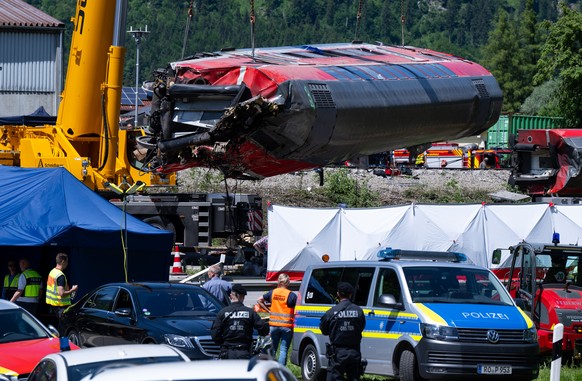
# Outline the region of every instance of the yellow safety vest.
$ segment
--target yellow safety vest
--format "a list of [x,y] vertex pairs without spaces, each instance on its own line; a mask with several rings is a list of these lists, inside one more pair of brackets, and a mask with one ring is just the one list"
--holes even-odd
[[39,273],[31,269],[26,269],[22,274],[26,279],[26,285],[24,289],[23,295],[20,297],[31,298],[35,298],[38,300],[40,294],[42,279]]
[[10,300],[14,294],[18,289],[18,284],[19,278],[21,274],[20,273],[15,275],[11,281],[10,280],[10,276],[9,274],[5,276],[4,281],[3,287],[4,287],[5,296],[6,300]]
[[71,303],[70,294],[59,296],[58,292],[57,279],[61,276],[65,276],[65,290],[68,290],[68,283],[65,274],[60,270],[54,267],[49,274],[47,282],[46,299],[46,303],[53,306],[69,306]]

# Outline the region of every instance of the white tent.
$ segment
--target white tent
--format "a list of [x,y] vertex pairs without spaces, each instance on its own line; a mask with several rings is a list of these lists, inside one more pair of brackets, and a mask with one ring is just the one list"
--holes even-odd
[[[346,260],[376,260],[378,250],[388,247],[395,249],[445,251],[454,251],[466,254],[473,263],[490,268],[497,267],[491,262],[494,249],[504,249],[523,241],[536,242],[551,242],[553,233],[559,233],[562,244],[578,244],[582,234],[582,205],[559,205],[534,203],[530,204],[498,204],[424,205],[415,204],[377,208],[359,209],[328,208],[322,209],[299,208],[273,205],[269,207],[268,215],[269,235],[267,280],[275,280],[279,272],[286,272],[294,279],[301,279],[304,271],[309,264],[321,262],[322,255],[328,254],[331,261]],[[501,263],[505,261],[510,254],[504,250]]]

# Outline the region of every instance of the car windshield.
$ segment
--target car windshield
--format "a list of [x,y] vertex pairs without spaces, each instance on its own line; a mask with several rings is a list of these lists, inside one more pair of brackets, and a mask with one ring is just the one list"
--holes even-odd
[[141,358],[119,359],[88,363],[75,366],[68,366],[67,371],[68,381],[79,381],[85,378],[90,379],[91,377],[86,376],[92,376],[108,370],[128,366],[132,366],[145,364],[158,363],[181,362],[185,360],[178,356],[171,356],[155,357],[150,357]]
[[430,267],[412,267],[403,269],[413,303],[456,303],[512,305],[511,298],[493,273],[485,269],[472,268]]
[[[550,254],[540,254],[536,256],[536,264],[537,268],[542,270],[536,273],[536,281],[544,281],[544,283],[556,283],[563,284],[568,281],[577,286],[582,286],[582,277],[579,276],[578,267],[580,257],[576,255],[552,257]],[[563,276],[558,276],[561,272]]]
[[168,316],[174,317],[181,316],[191,316],[214,315],[223,307],[218,300],[203,290],[195,287],[189,288],[173,288],[157,289],[141,288],[136,291],[142,314],[147,317],[152,318]]
[[33,318],[21,309],[0,310],[0,343],[6,343],[18,341],[30,340],[50,337],[49,333]]

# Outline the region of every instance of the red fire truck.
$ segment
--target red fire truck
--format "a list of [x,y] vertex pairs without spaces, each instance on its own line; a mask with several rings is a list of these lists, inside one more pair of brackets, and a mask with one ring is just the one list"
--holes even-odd
[[[480,149],[473,146],[463,146],[457,143],[451,142],[440,142],[434,144],[424,152],[416,157],[414,164],[418,167],[450,169],[490,169],[509,168],[510,164],[511,150],[506,148],[500,149]],[[410,152],[406,149],[393,150],[393,160],[396,165],[409,165]]]
[[560,322],[564,325],[564,332],[562,347],[566,361],[582,361],[582,280],[578,271],[579,266],[582,255],[582,247],[575,245],[563,245],[559,243],[559,234],[554,233],[553,243],[541,244],[523,242],[511,248],[511,264],[509,272],[502,273],[498,269],[497,274],[501,279],[506,279],[508,290],[516,299],[524,311],[534,322],[538,331],[538,339],[540,346],[540,354],[548,356],[552,354],[553,342],[553,327]]

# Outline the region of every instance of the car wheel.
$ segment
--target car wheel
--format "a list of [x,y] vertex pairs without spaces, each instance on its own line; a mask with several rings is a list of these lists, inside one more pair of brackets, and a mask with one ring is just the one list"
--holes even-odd
[[321,369],[321,365],[317,351],[314,345],[311,344],[307,345],[302,354],[301,361],[301,372],[303,381],[322,381],[326,379],[326,370]]
[[402,352],[399,364],[399,381],[420,381],[424,379],[420,377],[418,368],[417,363],[416,357],[413,351],[407,349]]
[[68,332],[67,336],[69,340],[69,342],[81,347],[81,339],[78,331],[74,329],[73,329]]

